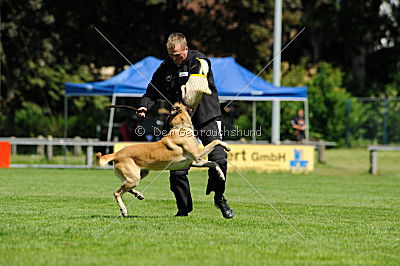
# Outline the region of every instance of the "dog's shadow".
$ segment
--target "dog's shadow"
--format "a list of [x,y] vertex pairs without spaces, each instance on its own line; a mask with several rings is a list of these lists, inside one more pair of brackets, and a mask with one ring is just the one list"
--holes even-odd
[[153,216],[145,215],[139,216],[141,215],[130,215],[126,217],[122,217],[121,215],[117,216],[116,214],[115,216],[109,215],[91,215],[90,218],[104,218],[113,219],[117,218],[126,219],[152,219],[169,218],[174,218],[174,216],[164,215],[166,216],[157,215]]

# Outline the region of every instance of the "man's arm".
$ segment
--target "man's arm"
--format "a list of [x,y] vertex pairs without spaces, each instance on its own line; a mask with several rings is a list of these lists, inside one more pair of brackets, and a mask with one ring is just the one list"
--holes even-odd
[[294,129],[298,129],[298,125],[296,124],[296,120],[294,119],[293,118],[290,122],[292,128]]
[[294,120],[291,120],[291,126],[294,130],[295,129],[303,131],[306,129],[306,125],[298,125],[296,119],[292,119]]

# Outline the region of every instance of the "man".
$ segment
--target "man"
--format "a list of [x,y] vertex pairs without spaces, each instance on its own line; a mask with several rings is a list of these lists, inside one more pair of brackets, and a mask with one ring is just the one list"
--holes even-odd
[[[192,117],[193,124],[204,146],[216,139],[221,139],[221,123],[217,119],[221,115],[217,91],[214,82],[210,61],[205,55],[198,51],[188,49],[186,38],[182,33],[173,33],[168,37],[167,47],[169,58],[163,61],[159,67],[153,75],[151,82],[148,86],[146,92],[141,99],[140,106],[137,113],[139,117],[145,118],[146,114],[155,104],[155,99],[162,99],[164,95],[171,103],[182,101],[181,87],[186,84],[191,75],[206,75],[209,88],[213,93],[210,95],[204,95],[195,112]],[[192,200],[190,190],[189,182],[187,177],[189,168],[185,169],[170,171],[170,189],[175,194],[178,211],[176,216],[187,216],[192,210]],[[214,191],[214,203],[221,211],[224,218],[233,218],[234,214],[223,195],[225,188],[225,182],[218,178],[217,170],[211,169],[208,172],[209,177],[206,192],[207,195]],[[217,146],[208,156],[208,160],[217,162],[226,176],[227,164],[226,160],[227,156],[224,150],[221,146]]]
[[294,129],[293,134],[296,141],[300,142],[304,140],[305,139],[305,135],[306,125],[305,120],[303,115],[303,111],[302,109],[298,109],[297,111],[297,115],[291,120],[291,127]]

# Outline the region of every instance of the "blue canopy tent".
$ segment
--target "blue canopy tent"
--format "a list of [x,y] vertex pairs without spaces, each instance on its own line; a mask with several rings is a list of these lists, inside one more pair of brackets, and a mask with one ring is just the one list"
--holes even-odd
[[[227,57],[225,58],[210,58],[215,82],[218,92],[220,101],[228,101],[232,100],[245,101],[253,101],[253,129],[255,129],[255,101],[270,101],[274,100],[287,101],[303,101],[305,105],[305,110],[306,122],[308,126],[308,110],[307,87],[276,87],[272,84],[267,82],[235,62],[235,58]],[[153,74],[162,61],[152,56],[148,56],[117,75],[105,81],[94,82],[78,84],[74,83],[65,82],[65,124],[67,120],[68,108],[68,97],[73,96],[95,96],[99,95],[112,96],[112,104],[116,103],[116,97],[140,97],[144,94]],[[114,109],[110,110],[110,126],[113,120]],[[111,139],[111,129],[109,125],[109,129],[107,140]],[[67,134],[67,126],[65,126],[65,138]],[[308,129],[305,135],[308,141]]]

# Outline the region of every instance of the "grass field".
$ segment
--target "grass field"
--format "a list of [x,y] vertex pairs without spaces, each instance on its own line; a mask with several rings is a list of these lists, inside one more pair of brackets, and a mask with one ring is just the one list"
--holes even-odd
[[368,175],[368,152],[364,150],[327,150],[327,165],[317,165],[315,173],[294,175],[283,173],[272,174],[248,172],[243,173],[250,183],[283,214],[304,237],[304,239],[275,212],[243,179],[239,174],[232,172],[228,175],[228,189],[226,195],[237,216],[233,220],[224,220],[213,204],[211,196],[205,196],[206,173],[201,171],[191,172],[190,179],[194,204],[194,210],[189,217],[173,217],[176,211],[173,194],[169,190],[168,173],[164,173],[143,191],[160,172],[152,172],[137,188],[144,193],[145,200],[139,201],[129,194],[124,196],[125,204],[132,202],[128,208],[129,218],[119,218],[119,210],[111,193],[121,184],[110,170],[4,169],[0,169],[0,265],[104,264],[171,265],[220,265],[224,264],[243,265],[290,264],[363,264],[395,265],[400,263],[400,152],[379,152],[380,176]]

